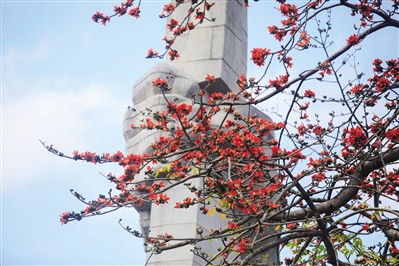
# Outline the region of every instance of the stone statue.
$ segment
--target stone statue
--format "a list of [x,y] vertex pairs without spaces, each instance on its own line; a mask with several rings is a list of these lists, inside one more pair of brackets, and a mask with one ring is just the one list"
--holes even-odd
[[[156,78],[167,79],[172,75],[169,85],[174,88],[166,94],[168,99],[178,98],[178,102],[192,103],[191,96],[196,93],[208,83],[205,79],[207,74],[215,75],[216,81],[209,89],[222,92],[232,91],[237,92],[239,88],[235,81],[241,74],[246,73],[247,51],[247,11],[241,0],[221,1],[215,0],[216,4],[210,11],[210,16],[216,18],[215,22],[206,21],[195,29],[178,37],[173,47],[182,55],[177,61],[158,62],[141,78],[134,85],[132,98],[134,107],[137,111],[128,110],[125,115],[123,127],[123,132],[126,142],[126,154],[134,153],[139,154],[152,152],[147,148],[150,143],[157,141],[163,132],[155,130],[151,131],[130,128],[131,124],[139,125],[144,116],[139,111],[149,109],[153,111],[164,110],[166,105],[165,100],[160,90],[151,84]],[[175,238],[194,238],[198,237],[196,229],[199,225],[207,236],[211,229],[225,228],[227,221],[220,219],[220,215],[203,215],[197,205],[187,209],[174,209],[174,203],[193,196],[183,184],[175,187],[167,192],[171,203],[159,205],[144,204],[140,207],[135,207],[140,215],[140,225],[143,233],[148,232],[150,236],[157,236],[166,233],[171,234]],[[190,252],[191,246],[186,246],[168,251],[152,256],[148,265],[203,265],[204,261]],[[201,242],[196,245],[208,254],[216,254],[220,244],[216,241],[210,242]],[[253,106],[237,107],[237,110],[243,114],[256,114],[260,117],[270,119]],[[171,17],[180,21],[187,13],[190,3],[185,3],[183,7],[179,7]],[[271,264],[278,261],[277,249],[269,252],[269,260]],[[135,181],[151,182],[143,172],[136,176]],[[201,180],[197,179],[190,182],[197,187],[201,186]],[[216,127],[217,117],[213,119]]]

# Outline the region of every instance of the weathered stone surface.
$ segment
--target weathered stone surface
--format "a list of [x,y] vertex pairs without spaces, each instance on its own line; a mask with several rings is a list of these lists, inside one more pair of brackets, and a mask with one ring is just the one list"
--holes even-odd
[[[207,74],[214,75],[217,80],[217,91],[224,92],[231,91],[238,92],[238,87],[234,84],[239,76],[246,73],[247,51],[247,10],[243,5],[243,1],[239,0],[215,0],[215,5],[210,9],[208,17],[215,18],[215,22],[205,21],[194,30],[186,32],[177,38],[172,47],[179,52],[181,56],[178,60],[168,61],[174,67],[188,73],[203,87],[207,84],[204,80]],[[187,14],[187,10],[191,7],[189,1],[175,11],[170,18],[174,18],[181,22]],[[172,37],[171,33],[167,30],[167,36]],[[197,21],[193,17],[191,21]]]
[[135,84],[133,90],[132,97],[132,101],[134,105],[142,103],[151,97],[162,94],[158,88],[152,86],[152,82],[158,78],[169,80],[169,87],[172,87],[174,89],[170,93],[176,94],[190,99],[193,94],[199,91],[198,83],[188,74],[186,74],[190,72],[184,72],[174,67],[167,63],[163,62],[158,62],[139,79]]

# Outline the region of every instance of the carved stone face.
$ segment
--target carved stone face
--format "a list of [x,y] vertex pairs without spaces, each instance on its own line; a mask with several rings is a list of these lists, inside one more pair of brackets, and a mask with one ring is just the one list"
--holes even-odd
[[[168,92],[167,93],[167,97],[172,99],[179,98],[179,102],[190,101],[193,94],[198,93],[200,88],[197,82],[190,76],[184,72],[177,69],[164,62],[158,62],[137,81],[133,87],[132,100],[135,111],[129,110],[126,112],[123,124],[123,133],[126,143],[126,153],[132,153],[145,152],[143,148],[136,147],[140,141],[148,135],[148,131],[143,133],[141,137],[138,140],[141,130],[135,130],[131,128],[132,124],[139,126],[141,120],[146,118],[145,115],[147,108],[153,111],[157,111],[166,108],[165,99],[159,88],[153,86],[152,82],[158,78],[166,80],[169,80],[168,86],[174,89]],[[151,142],[146,142],[147,146]],[[143,115],[139,112],[144,112]]]
[[[174,68],[163,62],[159,62],[143,75],[135,84],[133,90],[132,99],[134,108],[127,110],[125,114],[123,125],[123,133],[126,143],[126,154],[149,154],[153,151],[148,148],[149,144],[158,140],[160,136],[168,133],[156,130],[150,130],[132,129],[131,125],[139,126],[142,122],[141,121],[151,117],[150,113],[166,109],[166,100],[160,89],[152,85],[152,82],[158,78],[169,80],[168,86],[174,88],[167,92],[166,99],[171,100],[178,98],[178,102],[187,102],[191,103],[191,96],[195,93],[199,92],[200,88],[197,82],[187,74]],[[151,213],[151,204],[146,202],[141,206],[134,206],[140,215],[140,222],[142,233],[147,232],[150,227]],[[136,175],[134,182],[145,182],[148,186],[153,181],[142,172]],[[156,169],[162,167],[159,163]]]

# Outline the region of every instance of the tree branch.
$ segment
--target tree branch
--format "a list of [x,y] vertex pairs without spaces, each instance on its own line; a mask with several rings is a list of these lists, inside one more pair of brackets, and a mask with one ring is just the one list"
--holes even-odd
[[[370,158],[361,165],[357,166],[360,168],[355,176],[353,176],[348,184],[349,187],[342,189],[339,194],[330,200],[322,203],[315,206],[318,214],[326,213],[330,213],[337,210],[342,207],[348,202],[353,199],[358,192],[359,191],[361,182],[373,171],[382,167],[386,164],[394,162],[399,160],[399,146],[383,153],[382,155],[378,155]],[[276,221],[280,221],[283,219],[290,221],[300,220],[305,218],[314,216],[314,212],[309,208],[301,210],[293,211],[288,214],[280,214],[275,216],[270,220]],[[269,215],[272,216],[273,212]]]

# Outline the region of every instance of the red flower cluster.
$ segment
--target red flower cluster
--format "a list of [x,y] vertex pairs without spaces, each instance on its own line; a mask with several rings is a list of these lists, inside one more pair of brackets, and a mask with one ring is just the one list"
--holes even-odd
[[301,32],[299,40],[297,44],[297,47],[304,49],[307,49],[310,43],[310,39],[311,40],[308,34],[306,34],[308,33],[304,31],[302,32]]
[[147,58],[152,58],[160,56],[158,55],[160,54],[156,51],[152,49],[149,49],[147,53],[146,59]]
[[[274,25],[268,26],[269,33],[273,35],[277,41],[282,41],[289,31],[291,36],[295,34],[298,28],[297,23],[299,16],[298,9],[296,5],[288,4],[283,1],[278,1],[281,3],[279,9],[278,9],[281,13],[286,19],[282,20],[281,23],[283,27],[280,28]],[[309,44],[309,39],[307,37],[304,39],[301,38],[306,36],[306,32],[303,36],[302,34],[298,45],[300,47],[306,48],[304,47]]]
[[305,104],[299,106],[299,110],[303,111],[308,109],[308,108],[310,104],[310,102],[306,102]]
[[292,57],[288,56],[284,56],[282,60],[283,63],[285,64],[286,68],[292,68],[293,64],[292,61]]
[[246,252],[247,250],[251,249],[251,238],[241,238],[240,242],[238,244],[237,252],[242,253]]
[[368,79],[369,82],[371,87],[376,89],[379,92],[384,92],[391,88],[391,84],[394,84],[399,81],[399,60],[395,59],[392,59],[386,62],[386,67],[382,67],[382,60],[378,58],[373,61],[374,68],[373,69],[374,73],[373,77]]
[[195,13],[194,18],[201,21],[205,18],[205,12],[201,11],[201,8],[197,8],[195,11]]
[[252,55],[250,59],[251,60],[253,60],[254,64],[258,65],[259,66],[264,66],[265,61],[265,57],[270,54],[270,49],[262,48],[253,48],[251,51]]
[[156,79],[156,80],[152,82],[152,85],[159,88],[163,89],[167,86],[168,82],[167,80],[163,80],[159,78]]
[[[121,3],[121,6],[114,6],[113,11],[114,9],[115,14],[111,16],[109,16],[97,11],[93,16],[92,14],[92,20],[97,23],[98,23],[100,19],[101,23],[101,24],[105,26],[107,22],[110,22],[110,18],[114,16],[118,15],[119,17],[125,15],[128,9],[133,6],[133,4],[134,0],[125,0],[127,1]],[[137,7],[131,8],[131,9],[128,14],[137,18],[139,18],[139,16],[140,10],[138,6]]]
[[273,25],[269,26],[268,27],[269,33],[273,35],[274,35],[275,39],[279,41],[282,41],[284,36],[286,36],[286,35],[288,31],[283,29],[279,29],[277,26]]
[[298,8],[294,5],[283,3],[282,3],[278,9],[281,13],[283,15],[289,17],[297,17],[299,16],[298,12]]
[[348,130],[349,129],[344,129],[343,135],[342,138],[343,143],[347,146],[351,146],[356,149],[360,148],[366,143],[368,139],[365,133],[361,127],[357,126]]
[[311,1],[308,5],[308,8],[315,8],[319,6],[323,1],[324,0],[315,0]]
[[169,56],[171,61],[172,61],[177,59],[181,56],[179,55],[177,50],[170,49],[168,53]]
[[399,143],[399,128],[395,128],[395,129],[388,130],[388,132],[386,134],[386,138],[392,142],[395,143]]
[[304,96],[304,97],[313,98],[317,97],[316,96],[316,95],[312,90],[308,89],[306,91],[305,89]]
[[70,217],[70,212],[63,212],[60,216],[60,221],[62,225],[66,224],[68,221],[69,215]]
[[162,40],[166,42],[166,47],[167,49],[171,47],[174,42],[174,39],[172,38],[167,38],[165,35]]
[[211,8],[212,7],[215,5],[215,2],[208,3],[210,2],[205,2],[205,8],[208,12]]
[[133,7],[135,8],[131,8],[128,14],[131,16],[136,17],[134,18],[139,18],[140,16],[140,12],[141,12],[139,7]]
[[[395,89],[395,85],[399,80],[399,59],[393,59],[386,61],[386,66],[383,65],[383,61],[378,58],[373,61],[373,69],[374,75],[367,80],[370,84],[365,84],[361,83],[354,85],[349,91],[358,98],[363,97],[365,106],[370,107],[377,105],[380,98],[380,94]],[[393,99],[384,105],[388,110],[392,110],[396,108],[397,104],[397,99]]]
[[[165,17],[169,15],[174,11],[175,11],[175,5],[172,3],[167,3],[169,4],[165,4],[163,8],[163,13],[162,11],[161,17]],[[164,13],[165,11],[166,13],[166,14]]]
[[325,177],[326,176],[322,173],[318,172],[318,173],[312,175],[311,178],[314,185],[316,185],[323,181],[324,181]]
[[350,36],[347,40],[347,44],[353,46],[357,45],[359,42],[359,40],[356,34],[354,34]]
[[307,165],[308,167],[312,167],[316,169],[321,166],[323,165],[323,163],[322,159],[318,159],[314,160],[313,158],[309,158],[309,163]]
[[381,4],[381,1],[379,4],[379,1],[373,1],[373,4],[367,3],[367,1],[360,1],[360,3],[354,6],[356,7],[352,9],[352,16],[356,16],[354,15],[358,13],[363,17],[360,18],[361,22],[361,26],[364,27],[367,25],[367,21],[371,22],[374,18],[373,14],[371,12],[373,9],[373,5],[378,8]]
[[194,205],[197,201],[198,200],[188,197],[186,199],[181,202],[176,202],[176,204],[174,208],[190,208],[188,207]]
[[193,108],[192,104],[183,103],[179,104],[173,103],[174,102],[169,102],[168,109],[167,109],[168,111],[172,116],[177,118],[180,117],[188,116],[192,112]]
[[157,205],[162,204],[167,204],[170,199],[166,194],[162,193],[156,193],[150,192],[148,195],[150,200]]
[[321,71],[319,73],[323,78],[325,74],[330,75],[332,74],[332,71],[330,67],[330,63],[328,62],[324,62],[319,64],[319,67]]
[[174,28],[175,29],[179,24],[179,23],[180,22],[175,19],[171,19],[170,18],[169,23],[166,24],[166,26],[169,30],[170,31],[172,32]]
[[278,78],[274,80],[269,80],[269,85],[270,87],[274,87],[278,90],[280,91],[282,90],[282,86],[286,83],[288,82],[289,74],[288,76],[288,72],[286,75],[283,75]]
[[105,26],[107,22],[111,21],[109,16],[97,11],[96,13],[92,15],[92,20],[97,23],[98,23],[100,19],[101,23],[101,24]]
[[237,81],[238,87],[239,85],[240,90],[244,90],[246,87],[247,86],[247,82],[245,74],[241,74],[241,75]]
[[298,10],[298,8],[294,5],[283,3],[282,3],[279,8],[278,10],[280,11],[283,16],[287,17],[287,19],[286,20],[282,20],[281,22],[283,26],[296,26],[296,22],[299,17]]
[[134,0],[127,0],[126,2],[122,2],[120,7],[116,6],[114,6],[114,9],[115,15],[121,16],[125,14],[126,13],[128,8],[132,6],[133,6],[133,4]]
[[206,78],[205,79],[205,80],[210,82],[211,83],[215,82],[215,77],[212,75],[207,74]]

